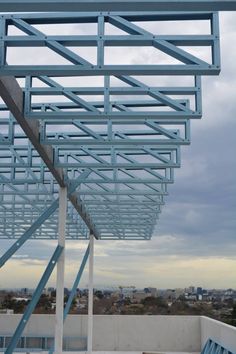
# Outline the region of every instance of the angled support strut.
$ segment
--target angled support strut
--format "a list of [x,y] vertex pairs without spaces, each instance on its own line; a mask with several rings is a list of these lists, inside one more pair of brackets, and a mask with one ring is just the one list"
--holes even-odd
[[[56,211],[59,205],[59,199],[58,197],[50,206],[50,207],[45,210],[40,216],[31,226],[5,253],[0,259],[0,268],[4,265],[13,254],[24,244],[41,225]],[[71,195],[82,181],[86,178],[87,178],[91,171],[87,169],[88,170],[85,170],[71,186],[68,190],[68,195]]]
[[12,354],[18,342],[27,323],[35,307],[50,276],[64,248],[58,245],[40,281],[26,310],[20,321],[12,338],[7,349],[6,348],[5,354]]
[[[77,289],[81,278],[86,264],[88,259],[90,246],[89,244],[88,246],[85,253],[83,258],[78,272],[73,285],[68,299],[64,310],[63,321],[65,322],[67,316],[69,312],[74,298],[76,294]],[[54,348],[54,342],[51,348],[48,353],[49,354],[53,354],[55,349]]]

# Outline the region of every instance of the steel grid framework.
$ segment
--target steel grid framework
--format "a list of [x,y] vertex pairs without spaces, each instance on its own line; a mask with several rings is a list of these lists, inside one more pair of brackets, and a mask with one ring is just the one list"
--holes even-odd
[[[149,12],[111,13],[94,13],[33,14],[5,15],[1,16],[1,93],[6,104],[0,104],[1,119],[0,152],[0,177],[1,219],[0,238],[17,238],[45,211],[56,200],[59,187],[67,186],[79,179],[78,186],[69,197],[72,202],[68,210],[67,238],[88,238],[90,230],[99,239],[150,239],[167,193],[168,184],[173,183],[174,169],[180,167],[180,146],[190,144],[190,120],[202,117],[200,75],[219,74],[220,68],[218,14],[214,12],[200,13],[171,13]],[[167,63],[143,64],[140,57],[138,64],[107,64],[107,51],[115,47],[138,47],[151,47],[166,58]],[[13,65],[8,54],[9,49],[14,48],[16,56],[19,50],[26,55],[28,47],[49,49],[67,61],[66,65],[49,64]],[[144,28],[143,23],[154,25],[159,23],[166,24],[173,20],[179,23],[207,23],[208,32],[203,34],[158,35]],[[41,26],[56,25],[58,29],[68,24],[72,25],[91,24],[95,25],[94,33],[71,35],[48,35]],[[57,215],[52,213],[40,225],[33,237],[56,238]],[[100,85],[67,85],[56,77],[74,76],[90,83],[98,76]],[[172,76],[173,85],[154,85],[146,82],[145,75]],[[95,47],[96,53],[93,63],[77,53],[74,48]],[[175,82],[177,74],[191,77],[191,84],[184,86]],[[197,54],[200,46],[202,51],[207,50],[209,55],[199,59]],[[15,78],[20,78],[20,86]],[[19,224],[24,219],[24,226]]]
[[[67,76],[107,75],[181,75],[198,74],[203,75],[218,74],[220,70],[219,57],[219,38],[217,13],[179,14],[147,12],[141,14],[136,12],[130,13],[85,13],[79,14],[63,13],[63,15],[44,15],[43,20],[41,15],[4,15],[1,20],[1,69],[2,75],[24,76],[29,75]],[[175,59],[178,63],[161,64],[157,63],[146,65],[140,62],[137,55],[137,64],[121,64],[115,65],[109,62],[108,49],[115,47],[138,47],[148,46],[167,54],[170,58]],[[48,47],[72,65],[32,65],[11,65],[7,60],[7,50],[11,47],[22,48],[31,47]],[[208,35],[171,35],[157,35],[146,30],[140,26],[138,22],[149,22],[156,23],[166,21],[185,21],[192,20],[210,20],[211,30]],[[97,23],[97,32],[93,35],[66,36],[46,35],[34,25],[48,24],[73,24],[89,23]],[[208,47],[212,50],[209,60],[203,60],[182,48],[187,47]],[[92,62],[73,51],[73,47],[95,47],[97,52]],[[110,24],[123,31],[127,35],[110,35],[106,33],[107,24]],[[6,33],[10,25],[22,30],[22,36],[11,36]],[[95,108],[86,104],[81,100],[76,99],[76,103],[79,103],[90,111],[96,112]],[[74,96],[69,93],[69,97],[73,100]]]
[[[202,117],[201,88],[201,75],[217,75],[220,71],[219,25],[217,12],[147,12],[149,5],[141,12],[133,12],[133,1],[126,2],[126,11],[121,12],[117,1],[110,3],[111,11],[107,12],[107,2],[74,1],[75,6],[79,5],[92,12],[44,14],[7,14],[0,17],[0,93],[3,100],[0,104],[0,239],[13,239],[11,247],[0,257],[0,268],[30,239],[58,239],[58,246],[5,353],[12,353],[47,281],[56,263],[58,268],[58,318],[55,337],[55,351],[60,353],[62,330],[64,246],[65,239],[90,239],[90,247],[94,237],[103,240],[150,240],[169,191],[167,186],[174,182],[174,169],[181,166],[180,146],[190,144],[190,120]],[[151,30],[159,24],[168,26],[172,21],[184,25],[180,34],[158,34]],[[128,48],[134,50],[148,48],[148,60],[144,62],[142,52],[137,54],[135,62],[125,62],[125,53]],[[89,254],[89,247],[85,255],[64,314],[65,319]],[[200,34],[186,32],[189,24],[204,24],[206,31]],[[8,12],[13,4],[18,12],[17,1],[0,2],[0,10]],[[37,1],[21,2],[22,8],[37,11]],[[65,25],[73,25],[73,33],[57,35]],[[45,60],[45,49],[58,59]],[[92,326],[90,317],[88,349],[91,345]],[[41,2],[49,12],[53,1]],[[56,34],[47,33],[48,27],[56,25]],[[79,25],[87,25],[86,33],[79,33]],[[87,58],[82,49],[92,50],[93,55]],[[63,10],[64,2],[57,1],[57,10]],[[113,51],[121,49],[123,54],[115,58]],[[32,49],[36,52],[32,59],[28,50]],[[60,201],[62,190],[64,195],[63,207]],[[69,201],[66,211],[65,192]],[[94,12],[99,3],[101,12]],[[141,2],[137,1],[138,11]]]

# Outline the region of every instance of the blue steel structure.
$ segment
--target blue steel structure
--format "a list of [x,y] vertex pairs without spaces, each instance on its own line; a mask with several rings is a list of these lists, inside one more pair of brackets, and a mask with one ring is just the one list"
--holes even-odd
[[[190,120],[202,117],[201,92],[201,75],[218,75],[220,70],[219,25],[217,12],[181,12],[134,11],[131,0],[127,2],[132,8],[121,12],[118,2],[110,3],[111,11],[103,12],[108,2],[86,1],[87,5],[81,1],[74,1],[74,5],[79,4],[95,12],[67,13],[6,14],[0,17],[0,90],[3,101],[0,106],[0,239],[14,239],[12,247],[0,257],[0,267],[29,239],[58,239],[58,192],[61,187],[67,187],[68,200],[66,234],[67,240],[88,239],[90,234],[101,240],[150,240],[168,192],[168,185],[174,182],[174,169],[181,166],[180,146],[190,144]],[[188,24],[203,21],[208,24],[208,34],[189,34],[159,35],[146,29],[145,24],[168,23],[172,21]],[[146,47],[158,52],[157,61],[144,63],[140,54],[135,63],[109,63],[109,51],[119,48],[137,48]],[[12,353],[34,308],[53,267],[51,260],[36,290],[35,294],[14,335],[6,353]],[[54,62],[39,64],[33,60],[31,64],[20,62],[15,64],[9,54],[13,47],[16,57],[27,56],[27,48],[46,49],[57,55],[64,64]],[[52,35],[44,32],[44,26],[57,25],[58,33],[61,27],[68,25],[91,24],[95,26],[95,33]],[[70,298],[64,314],[65,319],[88,257],[89,249],[87,249]],[[11,11],[13,5],[18,12],[17,1],[0,2],[0,11]],[[87,59],[76,50],[83,48],[96,49],[93,60]],[[21,2],[21,9],[37,11],[37,1]],[[42,9],[50,11],[54,1],[41,1]],[[56,1],[56,9],[64,11],[65,2]],[[76,85],[66,83],[68,78],[74,77]],[[183,77],[188,77],[190,84],[182,85]],[[209,53],[202,58],[197,54],[201,51]],[[53,266],[60,257],[53,256]],[[150,2],[142,4],[148,11]],[[101,12],[92,9],[99,4]],[[166,57],[163,63],[158,59],[162,56]],[[229,8],[235,1],[228,1]],[[165,84],[158,84],[163,77]],[[211,2],[201,1],[202,5]],[[83,80],[87,85],[79,84]]]
[[236,11],[236,0],[145,0],[113,0],[112,2],[109,0],[69,0],[66,2],[63,0],[0,0],[0,11],[7,12],[11,11],[18,12],[26,11],[33,12],[46,11],[44,12],[67,11],[69,7],[71,11],[144,11],[148,10],[155,11],[221,11]]
[[38,301],[47,282],[62,252],[63,248],[58,245],[45,271],[34,293],[30,302],[27,307],[23,316],[19,324],[16,329],[15,333],[10,342],[6,351],[4,352],[7,354],[11,354],[14,350],[17,344],[20,339],[22,333]]
[[212,338],[209,338],[206,343],[202,351],[201,350],[201,354],[216,354],[214,353],[221,354],[235,354],[234,352],[225,348],[225,347],[211,339]]
[[[1,75],[13,75],[23,81],[22,87],[14,80],[14,90],[2,81],[1,93],[6,104],[0,106],[3,116],[0,123],[6,133],[1,133],[0,168],[2,182],[1,189],[3,223],[0,230],[0,236],[18,238],[23,234],[32,235],[31,229],[24,231],[40,214],[51,216],[53,210],[48,208],[57,196],[58,186],[69,185],[87,168],[90,172],[89,176],[80,179],[80,185],[72,196],[80,208],[79,214],[69,205],[67,232],[68,238],[87,238],[90,229],[98,239],[150,239],[166,195],[168,183],[173,183],[174,169],[180,167],[180,146],[190,144],[190,119],[201,118],[201,79],[199,74],[218,74],[220,69],[218,13],[213,13],[114,13],[82,13],[7,15],[2,16]],[[121,46],[125,48],[135,46],[151,46],[169,57],[168,64],[153,64],[121,65],[106,65],[106,50]],[[49,48],[68,61],[68,65],[12,65],[7,56],[8,49],[13,47],[21,52],[32,46]],[[142,28],[141,23],[167,23],[174,20],[179,22],[204,21],[209,24],[209,33],[200,35],[156,35]],[[96,24],[96,33],[85,35],[47,35],[37,26],[46,25],[87,24]],[[192,85],[155,86],[149,85],[140,77],[134,77],[130,74],[149,75],[187,75],[192,77]],[[86,75],[86,79],[91,81],[90,76],[102,76],[102,86],[67,86],[58,82],[57,76]],[[38,230],[34,237],[56,238],[56,222],[52,217],[42,224],[42,218],[37,221]],[[93,64],[73,51],[74,47],[96,47],[96,63]],[[210,50],[209,58],[203,60],[185,50],[185,46]],[[107,25],[123,31],[122,35],[108,34]],[[12,91],[22,98],[21,107],[17,107],[15,99],[12,105]],[[20,35],[10,35],[12,27],[21,31]],[[18,218],[26,218],[22,229]],[[14,205],[14,212],[8,212],[9,205]]]

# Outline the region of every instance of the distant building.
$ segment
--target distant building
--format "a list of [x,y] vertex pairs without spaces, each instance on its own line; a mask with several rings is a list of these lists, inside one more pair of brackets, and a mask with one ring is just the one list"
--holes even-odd
[[195,287],[193,286],[189,286],[189,287],[185,289],[185,292],[190,294],[194,294],[195,292]]
[[23,288],[20,290],[20,294],[23,295],[29,295],[29,289],[27,288]]
[[202,295],[203,294],[203,290],[202,287],[197,287],[197,295]]
[[144,292],[147,294],[151,294],[152,297],[156,297],[158,296],[158,292],[157,288],[151,287],[146,287],[148,288],[144,288]]
[[0,309],[0,314],[14,314],[14,310],[12,309]]
[[223,299],[224,297],[224,300],[236,299],[236,293],[233,289],[229,288],[231,289],[227,289],[224,294]]
[[139,302],[147,297],[151,297],[151,295],[152,297],[151,292],[147,293],[144,291],[137,291],[133,293],[133,301],[138,302]]
[[44,288],[43,293],[43,294],[47,296],[52,297],[53,292],[55,292],[55,288],[53,287],[47,287],[49,288]]
[[133,297],[135,287],[133,286],[119,286],[120,290],[121,298],[123,299],[127,298],[132,299]]
[[68,288],[64,288],[64,294],[65,296],[69,296],[70,294],[70,292]]
[[234,290],[232,289],[227,289],[225,292],[225,296],[232,297],[234,294]]
[[188,294],[188,295],[187,299],[192,301],[196,301],[197,299],[197,294]]
[[175,289],[167,289],[164,294],[163,297],[166,299],[173,301],[176,297]]
[[17,302],[22,302],[20,301],[28,302],[30,299],[26,297],[13,297],[13,299]]
[[51,295],[55,292],[55,288],[53,287],[48,287],[47,292],[48,292],[48,296],[51,297],[53,296]]
[[179,297],[184,295],[184,289],[180,288],[176,288],[175,291],[175,296],[177,300]]

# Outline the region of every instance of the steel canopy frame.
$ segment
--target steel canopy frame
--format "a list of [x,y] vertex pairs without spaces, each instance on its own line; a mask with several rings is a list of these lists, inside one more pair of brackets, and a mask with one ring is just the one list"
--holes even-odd
[[[23,77],[27,75],[67,76],[114,75],[211,75],[218,74],[220,70],[219,51],[218,17],[217,13],[194,14],[186,13],[177,16],[171,13],[159,13],[151,12],[142,14],[138,13],[115,13],[111,12],[105,13],[100,12],[91,14],[66,14],[53,16],[35,15],[6,15],[2,17],[1,34],[1,71],[2,75]],[[181,20],[209,20],[211,24],[211,32],[207,35],[191,35],[159,36],[146,30],[134,22],[144,21],[149,22],[169,21],[174,19]],[[137,60],[137,64],[121,64],[115,65],[108,60],[108,49],[112,47],[149,46],[173,59],[166,63],[151,63],[147,65]],[[7,51],[9,47],[23,48],[29,46],[48,48],[69,63],[71,65],[35,65],[32,61],[32,65],[14,65],[8,62]],[[97,35],[77,36],[56,36],[46,35],[33,25],[43,24],[87,23],[97,23]],[[72,50],[74,46],[81,47],[97,47],[96,62],[87,59]],[[211,47],[211,58],[202,59],[186,50],[186,46]],[[128,36],[118,35],[107,36],[105,30],[108,23],[125,32]],[[26,36],[8,36],[8,26],[14,26],[21,30]],[[87,105],[88,109],[96,112],[96,110]]]
[[[90,252],[88,344],[88,352],[92,352],[92,309],[93,237],[105,240],[147,240],[151,238],[168,191],[168,185],[174,182],[174,169],[181,166],[180,146],[190,144],[190,120],[202,117],[201,86],[201,75],[215,75],[220,73],[220,56],[218,12],[156,12],[173,5],[173,11],[185,4],[185,10],[196,10],[194,1],[85,1],[14,1],[10,0],[6,3],[0,0],[0,11],[10,11],[12,5],[16,11],[37,11],[39,4],[41,11],[62,11],[69,6],[71,10],[90,11],[77,13],[6,14],[0,17],[0,93],[5,104],[0,104],[0,238],[17,239],[0,259],[0,267],[29,239],[58,239],[58,247],[5,353],[12,353],[46,283],[57,261],[58,264],[55,351],[62,354],[63,324],[87,259]],[[64,249],[66,237],[70,239],[91,239],[75,281],[70,299],[63,315],[64,264]],[[143,23],[168,22],[173,20],[178,22],[189,21],[207,21],[209,33],[195,34],[158,35],[146,29]],[[119,59],[117,64],[107,62],[107,51],[121,47],[149,47],[159,53],[157,62],[143,62],[142,55],[137,57],[135,63],[124,64]],[[67,61],[67,65],[60,65],[56,60],[36,65],[32,57],[32,64],[14,63],[9,53],[12,48],[19,62],[19,51],[23,54],[27,48],[33,48],[36,54],[38,49],[49,50],[61,60]],[[93,24],[96,28],[95,33],[52,35],[41,27],[49,24],[60,26],[67,24]],[[91,60],[76,52],[83,47],[95,48],[96,54]],[[197,6],[223,6],[221,1],[200,1]],[[176,76],[191,77],[192,84],[175,83]],[[158,81],[168,75],[170,84],[159,85]],[[149,75],[154,75],[156,82],[152,85],[148,80]],[[65,83],[73,76],[76,80],[76,85]],[[93,80],[102,77],[102,83],[93,85]],[[229,8],[235,1],[226,1]],[[87,81],[85,86],[79,83],[83,79]],[[71,201],[66,211],[67,198]],[[202,57],[198,51],[198,46],[203,53]],[[165,58],[162,64],[159,56]],[[114,34],[108,26],[113,26]],[[59,213],[55,212],[59,205]]]
[[[52,215],[59,206],[59,199],[58,197],[50,206],[50,207],[45,210],[40,216],[23,235],[16,241],[0,259],[0,267],[2,267],[11,256],[24,244],[41,225]],[[81,178],[86,177],[90,174],[89,170],[85,171],[84,171],[83,175],[74,183],[73,183],[68,191],[68,195],[72,194],[77,187],[81,182]],[[16,223],[16,220],[10,220],[13,221]]]
[[[39,127],[36,120],[33,124],[29,120],[25,119],[23,112],[23,93],[15,78],[11,77],[0,77],[0,93],[3,99],[8,106],[11,112],[18,121],[24,131],[29,138],[32,143],[36,148],[38,152],[61,187],[65,186],[63,178],[63,171],[54,167],[52,163],[53,159],[52,150],[49,148],[43,148],[38,139],[39,135]],[[71,194],[69,198],[72,203],[90,229],[94,230],[94,236],[98,237],[95,229],[91,222],[83,213],[81,205],[78,202],[78,198],[72,195]]]
[[[56,214],[40,224],[36,219],[56,200],[59,187],[69,187],[77,178],[81,178],[79,187],[69,197],[79,216],[69,207],[69,222],[66,229],[71,239],[88,237],[89,232],[101,239],[150,239],[166,195],[168,184],[173,183],[174,169],[180,167],[180,146],[190,144],[190,119],[201,118],[201,78],[195,74],[217,74],[220,69],[218,13],[197,13],[149,12],[144,13],[134,12],[107,12],[48,14],[23,14],[5,15],[1,17],[1,47],[0,90],[6,105],[0,105],[0,110],[4,117],[0,119],[0,125],[4,129],[0,136],[0,197],[2,201],[0,216],[3,222],[0,228],[0,237],[18,238],[25,234],[35,237],[21,226],[19,217],[23,217],[25,226],[38,225],[35,238],[41,237],[56,238]],[[128,65],[106,66],[106,48],[120,46],[150,46],[169,57],[168,64]],[[50,65],[12,65],[7,53],[9,49],[22,50],[27,47],[48,48],[69,62],[65,67],[54,62]],[[201,35],[157,35],[145,29],[143,23],[167,22],[172,21],[206,21],[209,30]],[[57,25],[57,29],[65,24],[88,24],[96,24],[95,34],[83,35],[50,35],[39,25]],[[192,75],[192,83],[184,86],[180,83],[168,86],[150,85],[144,78],[131,76],[133,72],[143,75],[154,73],[158,75]],[[92,75],[102,75],[103,82],[101,86],[67,86],[56,77],[72,75],[87,75],[90,81]],[[94,46],[97,52],[96,64],[75,52],[74,47]],[[194,55],[189,52],[188,46],[210,49],[210,58],[199,58],[197,51]],[[110,34],[109,25],[124,34]],[[21,76],[21,83],[11,76],[3,75]],[[89,175],[83,177],[85,169],[90,170]],[[22,32],[14,36],[16,28]],[[175,60],[181,62],[176,67]]]

